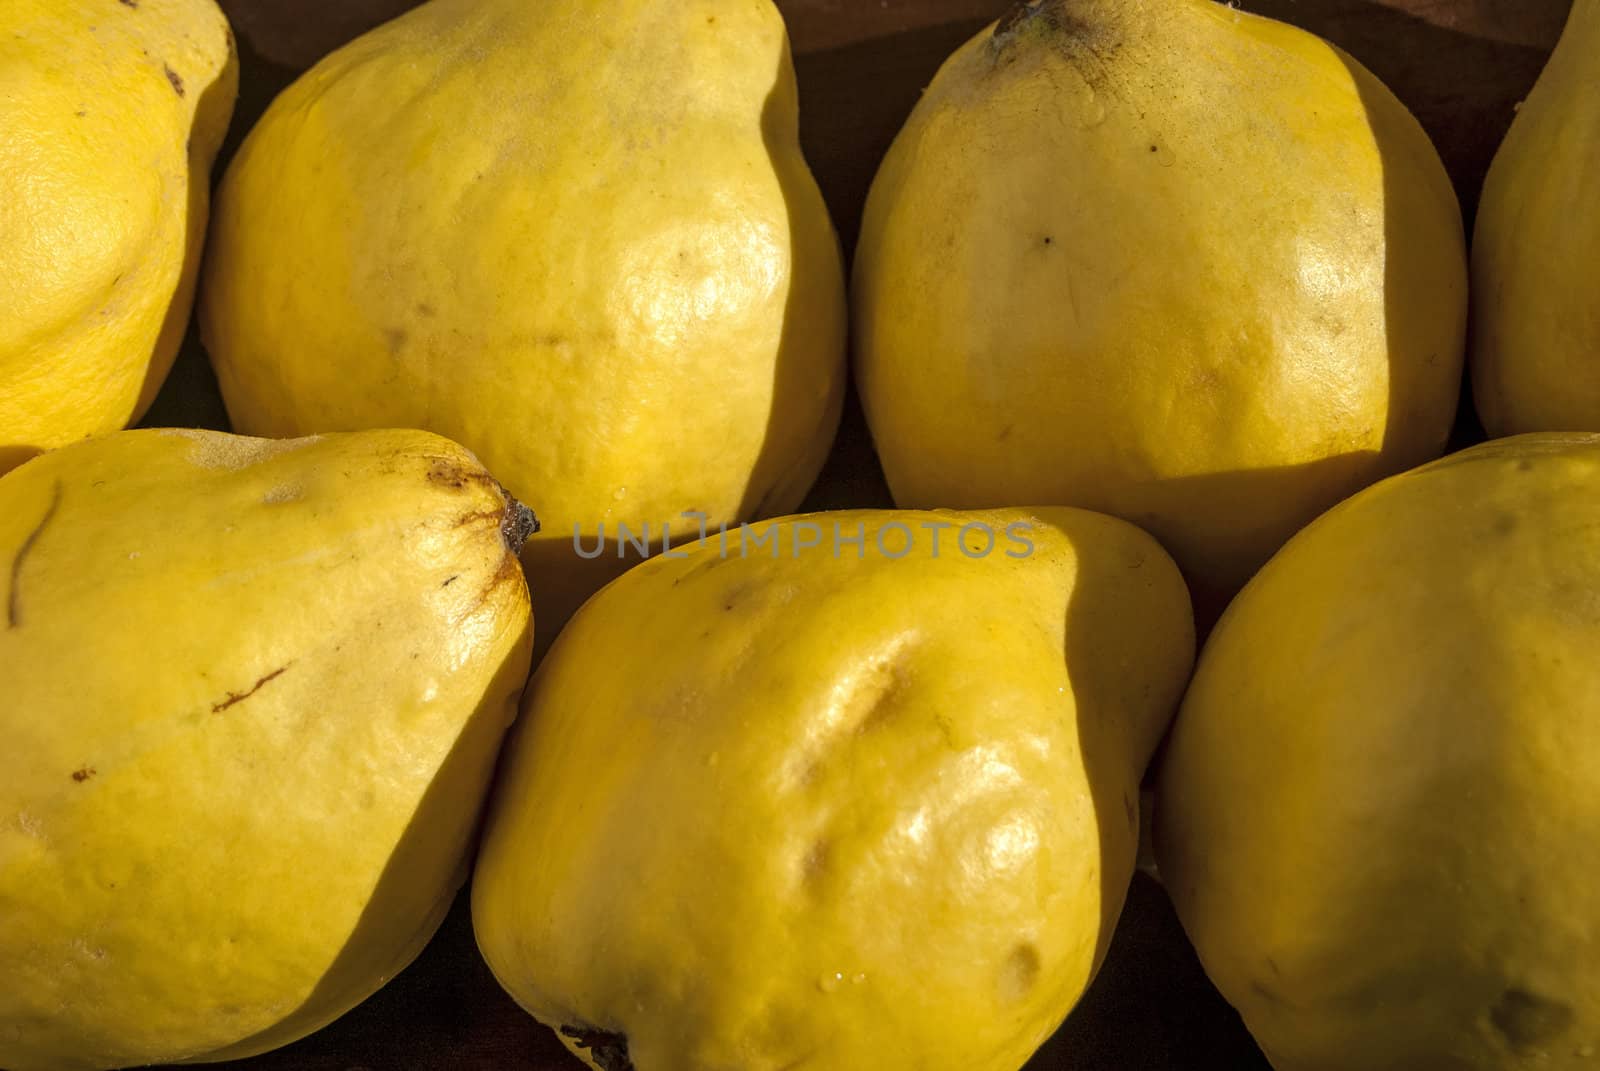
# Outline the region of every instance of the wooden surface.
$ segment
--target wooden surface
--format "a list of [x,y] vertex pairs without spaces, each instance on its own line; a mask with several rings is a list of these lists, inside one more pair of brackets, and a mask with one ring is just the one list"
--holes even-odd
[[[1469,218],[1489,159],[1560,31],[1570,0],[1244,0],[1238,6],[1296,23],[1336,41],[1383,78],[1424,121],[1456,181]],[[885,148],[944,56],[1009,6],[1006,0],[778,0],[790,23],[801,87],[803,142],[848,250],[852,248],[866,189]],[[224,1066],[260,1071],[574,1071],[581,1066],[500,991],[476,953],[463,899],[419,961],[363,1006],[312,1038],[265,1056]],[[1254,1071],[1267,1067],[1233,1014],[1206,982],[1159,886],[1140,876],[1100,979],[1064,1027],[1029,1066],[1030,1071]],[[322,54],[410,4],[405,0],[222,0],[237,28],[243,54],[243,88],[229,151],[287,81]],[[890,504],[858,412],[852,405],[834,455],[808,507]],[[226,419],[203,355],[192,339],[147,423],[225,427]],[[1463,417],[1461,441],[1476,435],[1470,417]]]

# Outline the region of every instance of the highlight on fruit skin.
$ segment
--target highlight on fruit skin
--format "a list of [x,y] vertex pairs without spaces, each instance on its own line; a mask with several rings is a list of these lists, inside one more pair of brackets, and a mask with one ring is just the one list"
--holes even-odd
[[1476,225],[1473,250],[1472,384],[1477,410],[1491,436],[1543,431],[1600,431],[1600,256],[1600,113],[1600,0],[1576,0],[1558,47],[1515,119],[1487,176]]
[[1589,1070],[1600,1052],[1600,909],[1593,894],[1600,847],[1600,495],[1600,434],[1538,434],[1494,441],[1381,483],[1339,506],[1295,537],[1240,594],[1210,638],[1173,730],[1158,777],[1155,839],[1161,875],[1206,969],[1279,1071]]
[[292,1042],[342,1015],[406,967],[432,935],[465,877],[482,799],[531,662],[531,616],[516,551],[536,522],[464,448],[424,431],[374,431],[277,442],[201,431],[142,430],[117,433],[43,454],[0,478],[0,880],[0,1065],[12,1071],[96,1071],[144,1064],[239,1059]]
[[1033,0],[975,36],[944,63],[883,161],[867,203],[853,281],[855,371],[876,446],[897,505],[969,508],[1041,501],[1101,510],[1145,527],[1174,555],[1202,603],[1223,602],[1297,529],[1360,488],[1443,452],[1459,398],[1467,306],[1466,252],[1456,194],[1425,131],[1386,87],[1349,55],[1305,31],[1207,0]]
[[575,555],[572,537],[617,529],[668,526],[679,544],[698,530],[687,511],[730,524],[796,509],[820,470],[838,424],[845,381],[846,308],[842,260],[828,211],[800,149],[798,94],[785,23],[769,0],[432,0],[336,50],[282,93],[248,137],[220,185],[202,289],[199,325],[235,429],[279,437],[340,428],[418,426],[470,447],[517,495],[536,498],[547,531],[524,554],[545,634],[622,568],[617,554]]
[[1194,636],[1188,596],[1176,567],[1150,536],[1116,519],[1068,508],[971,512],[866,511],[816,514],[733,530],[641,564],[588,601],[557,640],[530,686],[498,779],[473,880],[473,919],[480,949],[503,987],[597,1071],[700,1071],[708,1067],[874,1068],[878,1071],[1017,1071],[1062,1022],[1099,968],[1136,865],[1140,777],[1174,710],[1192,663]]
[[226,19],[213,0],[7,0],[0,14],[0,260],[0,474],[45,450],[133,424],[146,412],[167,375],[188,325],[208,214],[211,167],[231,118],[239,80],[234,44]]

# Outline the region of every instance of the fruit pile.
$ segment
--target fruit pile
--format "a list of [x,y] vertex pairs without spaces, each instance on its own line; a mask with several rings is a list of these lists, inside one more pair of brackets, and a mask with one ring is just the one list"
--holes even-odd
[[[1018,1071],[1095,979],[1141,858],[1159,875],[1208,974],[1278,1071],[1556,1071],[1600,1063],[1600,428],[1600,0],[1575,0],[1565,35],[1491,168],[1470,252],[1455,191],[1424,128],[1362,63],[1309,32],[1206,0],[1020,0],[945,62],[876,171],[851,275],[800,146],[797,82],[783,18],[769,0],[430,0],[329,55],[277,98],[211,187],[239,84],[235,39],[213,0],[0,0],[0,916],[0,1069],[81,1071],[250,1057],[307,1037],[365,1001],[422,952],[468,877],[477,946],[501,987],[596,1071]],[[858,392],[895,507],[795,514],[829,455],[850,381]],[[141,427],[195,312],[232,430]],[[1466,371],[1490,442],[1446,454]]]

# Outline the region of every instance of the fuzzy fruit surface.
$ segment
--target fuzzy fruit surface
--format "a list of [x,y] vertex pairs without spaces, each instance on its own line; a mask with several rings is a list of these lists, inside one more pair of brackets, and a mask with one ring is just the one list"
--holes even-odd
[[366,427],[425,427],[469,446],[514,493],[537,503],[545,528],[524,555],[542,622],[553,626],[615,571],[615,555],[587,563],[573,552],[573,534],[673,524],[678,543],[698,526],[681,513],[698,510],[714,525],[793,510],[810,486],[834,437],[844,380],[844,282],[833,226],[799,148],[797,96],[785,25],[769,0],[548,0],[433,0],[333,53],[282,94],[250,136],[221,187],[202,294],[201,327],[236,429],[272,437]]
[[1212,634],[1175,726],[1158,783],[1156,843],[1162,876],[1211,978],[1234,1005],[1278,1071],[1576,1071],[1593,1067],[1600,1048],[1600,911],[1592,892],[1600,857],[1600,659],[1600,435],[1532,435],[1493,442],[1379,484],[1336,508],[1296,537],[1247,586]]
[[[532,684],[499,781],[474,879],[473,918],[481,949],[506,990],[598,1071],[776,1070],[801,1065],[911,1071],[1015,1071],[1058,1026],[1097,971],[1136,864],[1140,777],[1173,711],[1191,664],[1194,629],[1180,573],[1151,537],[1109,516],[1058,508],[968,513],[865,512],[816,515],[760,526],[781,552],[722,553],[718,540],[639,566],[589,601],[558,639]],[[1004,538],[990,536],[1028,524],[1032,554]],[[820,545],[793,550],[808,525],[822,530]],[[865,551],[835,543],[834,531],[865,539]]]
[[528,671],[531,642],[528,597],[513,548],[530,521],[467,451],[431,433],[389,430],[275,442],[210,432],[127,431],[50,452],[0,478],[0,905],[0,1065],[13,1071],[78,1071],[250,1056],[303,1037],[365,999],[421,951],[466,875],[468,847],[497,750]]
[[1473,251],[1474,320],[1472,363],[1474,397],[1483,422],[1493,436],[1542,431],[1600,431],[1600,202],[1594,193],[1600,185],[1600,0],[1576,0],[1567,28],[1550,63],[1521,109],[1488,175],[1477,223]]
[[853,280],[858,376],[871,429],[899,506],[972,508],[1045,501],[1105,511],[1140,525],[1162,540],[1203,596],[1229,595],[1297,529],[1360,487],[1439,455],[1454,419],[1464,348],[1467,273],[1460,211],[1445,171],[1420,125],[1381,83],[1346,54],[1307,32],[1205,0],[1042,0],[1020,6],[951,56],[901,132],[873,183]]
[[0,11],[0,273],[0,473],[46,449],[123,428],[143,415],[166,377],[188,324],[209,205],[211,165],[231,117],[238,83],[233,40],[225,19],[212,0],[9,0]]

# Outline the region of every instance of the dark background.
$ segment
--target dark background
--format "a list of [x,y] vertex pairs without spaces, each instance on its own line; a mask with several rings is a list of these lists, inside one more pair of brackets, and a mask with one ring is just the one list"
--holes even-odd
[[[1561,29],[1571,0],[1244,0],[1236,6],[1297,24],[1329,38],[1367,65],[1411,107],[1431,133],[1456,183],[1469,226],[1485,170],[1519,103],[1539,73]],[[1010,0],[776,0],[789,21],[800,85],[804,147],[850,254],[867,189],[882,154],[943,58],[1010,6]],[[464,896],[421,959],[368,1002],[314,1037],[265,1056],[221,1066],[256,1071],[575,1071],[580,1068],[549,1032],[522,1013],[500,990],[476,953]],[[1264,1071],[1268,1068],[1231,1010],[1208,985],[1158,884],[1141,874],[1135,883],[1106,966],[1088,995],[1054,1039],[1028,1065],[1029,1071]],[[242,59],[241,97],[226,157],[279,90],[325,53],[412,5],[411,0],[222,0],[238,33]],[[858,411],[852,402],[834,455],[806,508],[891,505]],[[226,418],[203,355],[192,337],[146,424],[226,427]],[[1466,443],[1479,435],[1466,404],[1457,438]]]

